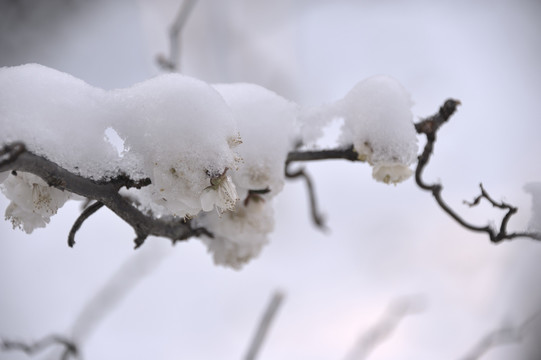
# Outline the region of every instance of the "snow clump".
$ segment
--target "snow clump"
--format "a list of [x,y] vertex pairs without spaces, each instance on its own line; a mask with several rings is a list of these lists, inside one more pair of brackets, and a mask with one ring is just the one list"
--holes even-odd
[[[320,128],[326,125],[334,118],[342,118],[344,122],[339,142],[344,146],[348,146],[352,144],[361,161],[365,161],[373,166],[373,177],[378,181],[395,184],[409,178],[412,172],[409,166],[416,160],[418,148],[411,109],[413,103],[408,93],[398,81],[388,76],[378,75],[364,80],[355,85],[342,100],[317,108],[308,110],[301,117],[303,138],[308,142],[312,142],[322,135]],[[314,130],[312,123],[316,126]]]

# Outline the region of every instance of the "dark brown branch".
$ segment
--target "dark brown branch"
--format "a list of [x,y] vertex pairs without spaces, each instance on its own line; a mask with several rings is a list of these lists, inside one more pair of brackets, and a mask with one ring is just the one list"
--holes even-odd
[[529,232],[521,232],[507,233],[507,225],[512,215],[517,212],[517,208],[504,203],[498,203],[491,198],[481,185],[481,195],[474,199],[470,206],[476,205],[482,198],[486,198],[492,205],[508,211],[502,220],[498,231],[489,226],[477,226],[466,221],[453,210],[443,199],[441,195],[443,188],[441,184],[427,184],[422,178],[422,173],[429,161],[432,154],[437,132],[442,125],[447,122],[456,110],[456,106],[460,105],[460,101],[452,99],[448,99],[439,110],[436,114],[414,125],[418,134],[426,134],[427,142],[422,153],[418,158],[418,162],[415,174],[415,178],[417,185],[423,189],[431,192],[439,206],[449,215],[462,226],[470,230],[477,232],[484,232],[488,234],[491,241],[495,243],[520,237],[524,237],[539,240],[541,240],[541,234]]
[[170,217],[166,218],[156,218],[141,211],[134,206],[130,200],[119,194],[119,190],[123,187],[134,187],[138,188],[150,184],[150,179],[134,180],[125,175],[120,175],[112,179],[96,181],[74,174],[45,158],[27,151],[22,143],[12,143],[4,146],[0,153],[0,172],[7,171],[19,171],[32,173],[43,179],[48,185],[64,191],[68,191],[99,202],[111,210],[130,225],[134,230],[137,236],[136,241],[136,247],[140,246],[148,236],[152,235],[169,238],[173,243],[203,234],[213,237],[208,231],[201,229],[192,229],[190,220],[179,219]]
[[28,344],[18,341],[9,341],[0,339],[0,349],[4,351],[22,351],[28,355],[32,355],[42,351],[55,345],[61,345],[65,348],[60,359],[67,360],[71,356],[77,359],[78,353],[78,348],[73,342],[61,336],[55,335],[50,335],[32,344]]
[[316,197],[314,187],[310,176],[306,173],[304,168],[301,168],[293,172],[289,170],[290,163],[288,161],[285,168],[285,176],[288,178],[295,178],[302,177],[305,181],[309,197],[311,213],[312,219],[315,225],[320,229],[325,230],[326,228],[324,221],[324,217],[320,213],[318,209]]
[[68,243],[69,247],[73,247],[75,243],[75,239],[74,238],[76,233],[79,229],[84,221],[87,219],[104,205],[104,204],[98,201],[87,207],[84,210],[81,214],[76,220],[69,233],[68,238]]
[[297,150],[288,153],[286,164],[295,161],[313,161],[322,160],[339,159],[343,159],[351,161],[360,161],[357,153],[353,148],[353,146],[349,146],[351,147],[340,149],[329,149],[325,150],[305,151],[301,151]]

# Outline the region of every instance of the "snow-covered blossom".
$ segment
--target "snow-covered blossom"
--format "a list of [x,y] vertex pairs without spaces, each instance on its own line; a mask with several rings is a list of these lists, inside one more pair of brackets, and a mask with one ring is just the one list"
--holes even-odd
[[215,264],[221,265],[237,269],[239,269],[250,260],[258,256],[263,246],[268,243],[268,235],[273,229],[274,225],[272,204],[268,201],[261,200],[257,201],[252,200],[246,203],[238,202],[235,211],[225,213],[220,217],[215,212],[205,213],[195,219],[197,226],[202,226],[206,228],[215,235],[214,238],[202,237],[202,242],[208,247],[208,251],[212,253]]
[[19,172],[16,176],[11,175],[5,180],[1,186],[2,191],[11,202],[6,211],[5,216],[7,220],[11,220],[14,228],[22,228],[26,233],[30,233],[36,228],[44,227],[50,222],[50,217],[56,214],[58,209],[63,206],[66,201],[71,198],[71,194],[48,186],[42,179],[32,174]]
[[378,163],[373,166],[373,170],[372,177],[378,181],[383,182],[387,184],[395,184],[403,181],[407,179],[412,175],[413,171],[409,167],[402,164],[396,163],[387,164],[383,163]]
[[200,197],[202,209],[204,211],[212,211],[215,206],[219,214],[222,214],[225,210],[234,211],[236,202],[239,200],[235,186],[230,176],[226,175],[227,168],[223,173],[210,179],[211,185],[204,189]]
[[388,76],[381,75],[368,78],[355,85],[342,100],[302,111],[300,119],[303,140],[309,144],[314,142],[323,135],[322,128],[330,123],[334,119],[343,119],[343,125],[339,143],[344,146],[352,145],[358,154],[359,160],[367,162],[374,167],[373,176],[376,180],[388,183],[396,183],[407,179],[412,173],[408,168],[416,159],[418,147],[411,109],[412,103],[410,96],[398,81]]
[[374,178],[379,181],[396,183],[407,179],[411,173],[404,169],[415,161],[417,154],[417,139],[411,111],[412,102],[408,93],[397,80],[387,76],[379,76],[372,77],[358,83],[342,100],[342,112],[344,118],[343,139],[349,143],[353,143],[354,149],[374,167]]
[[541,182],[533,182],[527,183],[524,187],[524,191],[532,195],[532,206],[531,217],[528,226],[531,231],[537,232],[541,232]]
[[238,147],[238,152],[243,161],[238,170],[232,173],[233,179],[243,199],[249,190],[257,190],[270,189],[269,195],[274,196],[282,190],[284,182],[284,172],[283,167],[288,153],[292,147],[292,141],[298,109],[296,104],[263,87],[253,84],[240,83],[236,84],[222,84],[214,85],[215,89],[221,94],[232,111],[243,141]]

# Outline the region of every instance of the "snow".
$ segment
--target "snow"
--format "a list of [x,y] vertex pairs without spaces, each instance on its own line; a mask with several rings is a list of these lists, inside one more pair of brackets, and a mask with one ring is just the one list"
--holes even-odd
[[413,104],[409,94],[397,80],[391,77],[383,75],[378,75],[366,79],[358,83],[347,93],[343,99],[336,102],[306,110],[301,117],[303,140],[309,144],[313,142],[323,135],[322,127],[327,125],[332,119],[341,118],[344,122],[339,142],[345,147],[353,145],[361,161],[366,161],[373,166],[373,177],[378,181],[395,184],[409,178],[413,172],[408,168],[416,159],[418,149],[416,133],[413,124],[413,116],[411,110]]
[[[140,190],[130,190],[142,207],[157,216],[173,216],[181,218],[202,217],[197,222],[214,233],[217,239],[204,239],[217,264],[238,268],[259,253],[273,227],[271,201],[284,187],[284,163],[297,135],[298,105],[261,86],[243,83],[211,85],[203,81],[179,74],[162,75],[126,88],[107,91],[92,86],[67,74],[36,64],[0,69],[1,94],[0,125],[7,130],[0,139],[4,143],[23,140],[31,151],[48,158],[65,168],[82,176],[94,179],[108,178],[123,173],[134,179],[149,177],[152,183]],[[360,82],[341,101],[302,111],[303,132],[317,138],[330,119],[340,117],[344,119],[341,139],[342,145],[353,144],[361,159],[373,165],[373,178],[386,183],[399,183],[412,175],[408,167],[413,162],[417,149],[411,116],[409,95],[397,81],[387,76],[376,76]],[[2,189],[12,202],[5,215],[29,234],[35,227],[43,227],[71,195],[42,185],[40,178],[23,176],[7,182]],[[47,199],[46,206],[39,209],[35,193],[41,194]],[[199,215],[217,209],[216,214]],[[64,139],[70,139],[68,147]]]
[[201,241],[207,246],[209,252],[213,255],[214,263],[220,265],[227,266],[238,270],[249,261],[257,256],[260,252],[263,246],[268,243],[268,234],[274,229],[274,222],[272,204],[264,199],[259,199],[255,200],[251,200],[246,204],[238,203],[236,211],[224,213],[221,217],[215,213],[204,213],[202,217],[197,218],[197,226],[204,227],[213,233],[218,235],[213,238],[205,237],[201,237]]
[[196,79],[178,74],[168,74],[154,78],[131,87],[112,91],[109,102],[116,115],[111,125],[124,142],[124,158],[132,159],[141,175],[151,179],[152,185],[142,190],[152,204],[149,204],[158,215],[173,215],[181,217],[192,217],[202,210],[201,197],[203,190],[210,185],[210,178],[221,174],[227,169],[236,169],[240,160],[233,149],[238,143],[238,132],[230,109],[219,94],[209,84]]
[[269,189],[271,197],[277,194],[282,190],[284,182],[284,165],[288,152],[292,149],[292,145],[298,109],[297,105],[269,90],[254,84],[238,83],[240,84],[218,84],[214,86],[224,98],[232,110],[242,138],[242,144],[238,146],[238,151],[243,160],[242,166],[233,175],[235,182],[244,196],[248,190],[256,190]]
[[[42,155],[68,170],[90,178],[99,178],[113,174],[115,167],[119,166],[117,153],[109,142],[104,137],[104,132],[110,119],[107,109],[104,105],[106,91],[91,86],[68,74],[37,64],[30,64],[14,67],[5,67],[0,69],[0,125],[3,131],[0,137],[0,142],[23,141],[29,150],[37,154]],[[68,145],[65,139],[69,139]]]

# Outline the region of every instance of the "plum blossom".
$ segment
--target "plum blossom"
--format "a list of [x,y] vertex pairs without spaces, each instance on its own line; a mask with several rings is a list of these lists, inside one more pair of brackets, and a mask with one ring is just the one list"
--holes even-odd
[[214,238],[202,237],[201,240],[207,247],[209,252],[213,254],[213,259],[215,264],[233,268],[238,270],[249,261],[259,255],[262,247],[268,243],[268,234],[274,229],[274,224],[272,204],[262,198],[256,200],[248,201],[246,204],[238,202],[235,211],[227,212],[220,217],[214,213],[204,213],[196,218],[197,226],[201,226],[206,228],[216,236]]
[[9,177],[2,183],[2,191],[11,201],[10,205],[6,208],[5,216],[7,220],[11,220],[14,228],[20,228],[29,234],[36,228],[44,227],[50,222],[50,217],[56,214],[58,209],[63,206],[66,201],[72,197],[71,193],[50,187],[40,178],[35,175],[26,173],[18,173]]
[[211,185],[204,189],[200,197],[202,210],[205,211],[212,211],[215,206],[219,215],[228,210],[232,212],[235,208],[235,204],[239,200],[235,186],[230,176],[226,174],[227,168],[221,175],[211,178],[210,181]]

